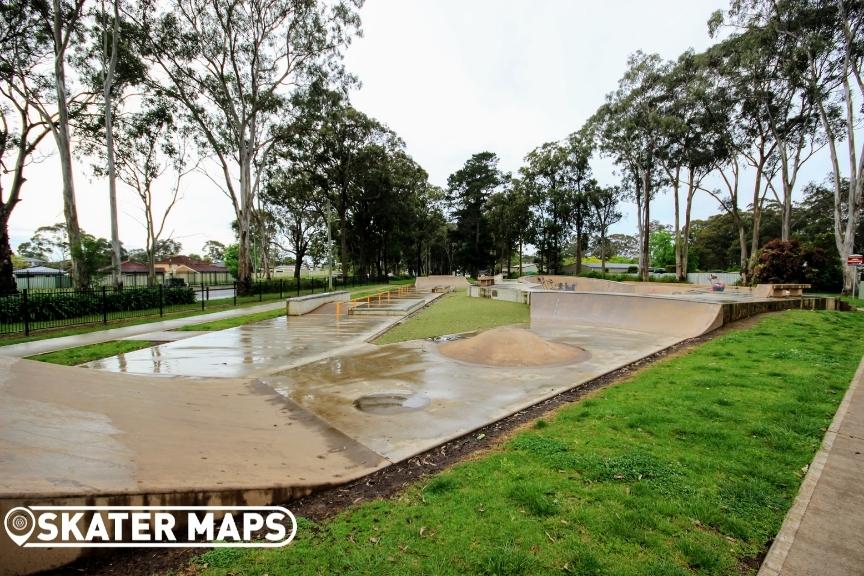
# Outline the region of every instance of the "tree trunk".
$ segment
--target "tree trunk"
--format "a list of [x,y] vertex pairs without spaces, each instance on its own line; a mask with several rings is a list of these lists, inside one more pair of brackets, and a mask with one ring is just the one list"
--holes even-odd
[[601,274],[604,275],[606,274],[606,237],[605,224],[601,224],[601,230],[600,239],[601,243],[600,248],[601,270]]
[[643,281],[648,281],[650,277],[649,268],[650,262],[650,175],[646,170],[642,176],[643,206],[642,229],[642,242],[640,259],[643,264],[640,269],[640,276]]
[[583,234],[581,226],[577,228],[576,249],[576,271],[577,275],[581,274],[582,270],[582,248]]
[[71,260],[71,272],[73,284],[76,288],[86,288],[89,284],[88,272],[83,265],[83,259],[80,227],[78,222],[72,165],[71,146],[69,130],[69,115],[65,75],[65,46],[63,36],[61,0],[53,0],[53,14],[52,31],[54,43],[54,80],[57,100],[58,118],[53,133],[58,150],[61,167],[64,214],[68,237]]
[[14,266],[12,260],[12,251],[8,229],[8,222],[12,210],[8,210],[5,205],[0,204],[0,295],[11,294],[17,292],[17,287],[14,275]]
[[697,185],[694,181],[694,170],[691,168],[689,172],[687,197],[685,207],[685,217],[684,226],[680,238],[680,269],[677,269],[677,262],[676,269],[679,281],[686,281],[689,267],[689,234],[691,222],[692,208],[692,204],[695,194]]
[[520,278],[522,277],[523,273],[523,243],[521,239],[520,238],[519,245],[519,274]]
[[765,161],[764,156],[757,168],[753,196],[752,227],[750,254],[747,269],[747,278],[752,277],[753,269],[755,265],[755,259],[760,247],[760,230],[762,202],[762,195],[761,191],[762,185],[763,170]]
[[[113,96],[112,92],[116,67],[119,31],[119,15],[118,0],[114,0],[112,4],[114,13],[113,18],[111,54],[107,71],[104,78],[103,86],[104,108],[104,119],[106,135],[106,151],[109,186],[109,198],[111,229],[111,239],[112,249],[111,256],[112,280],[115,288],[122,288],[121,263],[122,259],[119,232],[117,204],[117,193],[114,142],[113,135]],[[107,50],[107,33],[103,41],[103,51]]]
[[[675,257],[676,275],[679,281],[686,280],[686,264],[684,260],[686,257],[682,248],[682,242],[680,224],[680,204],[679,200],[680,182],[680,167],[676,167],[675,174],[672,179],[674,204],[674,239]],[[689,186],[692,186],[692,169],[690,175],[690,182]]]

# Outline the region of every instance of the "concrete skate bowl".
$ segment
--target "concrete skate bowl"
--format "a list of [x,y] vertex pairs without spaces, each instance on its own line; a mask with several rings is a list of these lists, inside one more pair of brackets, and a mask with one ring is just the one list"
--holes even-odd
[[458,361],[489,366],[514,367],[536,367],[572,364],[590,359],[590,353],[578,346],[548,341],[527,329],[510,327],[501,327],[482,332],[470,338],[449,341],[439,344],[438,349],[441,354]]
[[415,289],[419,291],[431,291],[436,288],[450,288],[454,290],[462,290],[466,289],[471,285],[464,276],[438,275],[433,275],[431,276],[425,276],[417,277],[415,281]]
[[[623,282],[574,276],[548,275],[533,275],[521,277],[519,281],[528,284],[534,285],[547,290],[554,290],[588,292],[599,292],[629,294],[691,294],[712,292],[711,286],[681,283],[637,282]],[[736,288],[736,292],[747,291],[749,294],[749,289]]]
[[699,336],[720,327],[723,323],[723,304],[717,303],[645,295],[590,292],[538,291],[531,293],[531,326],[562,325],[593,326],[656,334],[683,339]]

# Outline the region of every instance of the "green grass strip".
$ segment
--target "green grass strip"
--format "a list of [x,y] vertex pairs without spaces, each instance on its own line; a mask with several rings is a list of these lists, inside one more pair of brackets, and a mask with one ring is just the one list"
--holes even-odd
[[562,408],[491,453],[456,466],[406,490],[393,499],[360,504],[327,521],[317,523],[301,518],[296,539],[286,548],[268,550],[216,549],[196,560],[196,574],[218,575],[285,574],[563,574],[635,576],[730,575],[753,574],[794,498],[804,474],[864,352],[864,313],[792,311],[766,317],[746,330],[721,336],[681,356],[671,357],[586,400]]
[[141,340],[119,340],[83,346],[27,357],[31,360],[63,365],[73,366],[92,361],[153,346],[153,342]]
[[499,326],[530,322],[530,312],[527,305],[484,298],[473,298],[468,296],[466,292],[462,291],[448,294],[440,298],[427,308],[403,323],[395,326],[376,340],[375,344],[384,344],[492,328]]
[[210,331],[221,330],[235,327],[254,322],[256,322],[284,316],[286,312],[284,308],[279,309],[212,321],[203,323],[186,325],[175,330],[184,331]]

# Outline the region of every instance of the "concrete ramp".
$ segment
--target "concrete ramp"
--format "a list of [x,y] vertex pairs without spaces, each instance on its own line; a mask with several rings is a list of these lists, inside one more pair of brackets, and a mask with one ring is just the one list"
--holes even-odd
[[433,276],[417,277],[415,281],[415,288],[420,291],[430,291],[436,287],[450,287],[454,289],[466,289],[470,284],[465,277],[461,276],[443,275],[431,275]]
[[549,324],[603,327],[656,334],[684,339],[699,336],[723,325],[723,304],[717,303],[640,295],[588,292],[536,291],[531,293],[531,326]]

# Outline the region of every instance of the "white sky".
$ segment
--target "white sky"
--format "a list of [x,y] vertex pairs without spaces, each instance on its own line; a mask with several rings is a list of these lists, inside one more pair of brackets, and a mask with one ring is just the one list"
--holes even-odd
[[[448,175],[458,169],[470,155],[485,150],[499,154],[502,169],[515,172],[528,152],[547,141],[558,140],[579,129],[615,87],[625,68],[627,56],[635,51],[656,52],[671,60],[690,47],[701,51],[712,43],[705,24],[713,10],[727,8],[726,0],[368,0],[362,11],[364,37],[355,40],[347,54],[346,65],[364,84],[353,96],[355,107],[391,126],[406,142],[409,153],[429,172],[431,181],[444,187]],[[198,252],[208,238],[230,243],[233,212],[229,200],[206,178],[199,176],[184,180],[183,197],[168,220],[167,233],[184,244],[185,252]],[[52,156],[30,170],[22,201],[12,215],[10,229],[14,249],[38,227],[63,221],[59,164]],[[79,160],[75,178],[81,226],[94,235],[109,237],[108,183],[93,179],[87,161]],[[124,187],[119,196],[121,238],[127,248],[144,247],[139,203],[131,191]],[[830,168],[825,155],[812,159],[801,173],[799,191],[810,180],[822,180]],[[672,223],[672,198],[663,194],[652,205],[653,218]],[[610,161],[596,158],[592,165],[600,184],[617,183]],[[718,211],[715,202],[704,194],[696,200],[693,218],[703,218]],[[625,217],[612,231],[635,234],[636,216],[632,207],[625,207]]]

